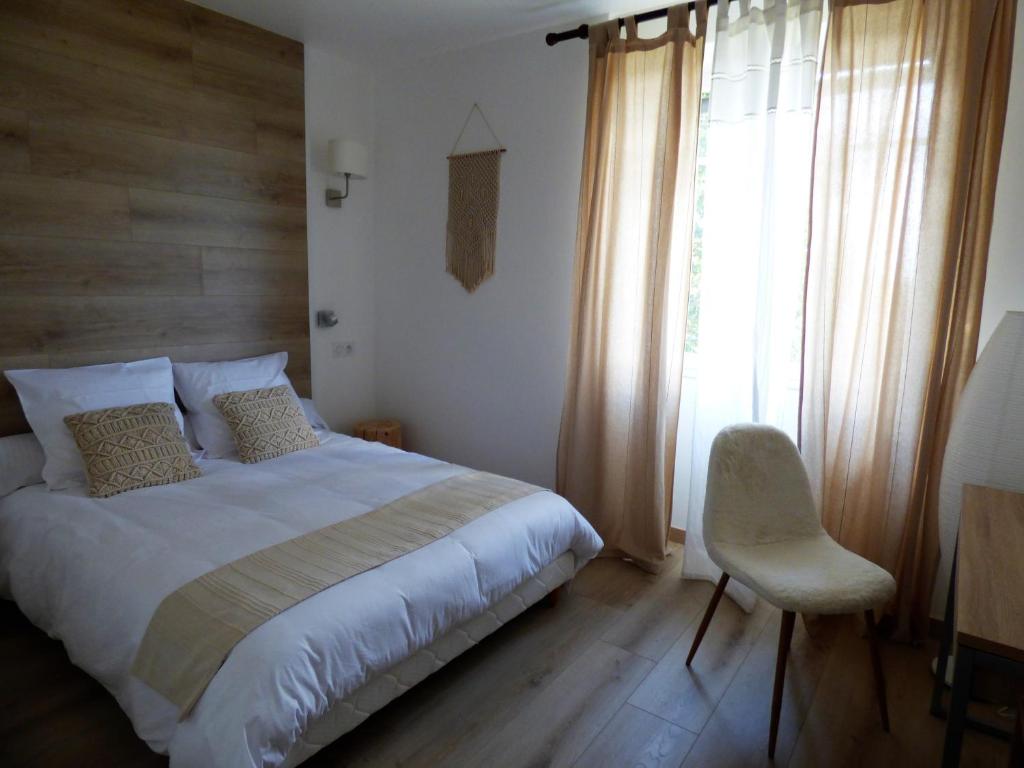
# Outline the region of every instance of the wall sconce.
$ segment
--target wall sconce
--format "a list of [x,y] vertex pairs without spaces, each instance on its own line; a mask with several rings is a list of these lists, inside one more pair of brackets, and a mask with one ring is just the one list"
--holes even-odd
[[349,140],[331,139],[328,144],[329,163],[330,173],[337,175],[343,175],[345,179],[345,188],[344,193],[336,189],[328,188],[325,193],[325,202],[328,207],[340,208],[343,200],[349,196],[349,182],[351,178],[363,179],[367,177],[369,162],[369,151],[365,145]]

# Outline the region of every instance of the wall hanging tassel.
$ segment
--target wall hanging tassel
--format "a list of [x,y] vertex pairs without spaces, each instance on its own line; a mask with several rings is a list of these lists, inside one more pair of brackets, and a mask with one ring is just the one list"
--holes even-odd
[[[501,154],[506,151],[477,104],[474,103],[449,155],[449,187],[446,250],[446,270],[461,283],[468,292],[473,292],[480,284],[494,273],[497,217],[499,201]],[[478,112],[498,145],[496,149],[462,154],[454,154],[474,111]]]

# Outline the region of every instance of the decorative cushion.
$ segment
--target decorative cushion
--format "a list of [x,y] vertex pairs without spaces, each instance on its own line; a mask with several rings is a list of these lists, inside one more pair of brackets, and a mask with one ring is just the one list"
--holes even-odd
[[90,496],[107,497],[143,487],[174,483],[199,477],[202,473],[194,462],[179,428],[174,405],[161,402],[94,410],[66,416],[64,420],[78,446],[85,466]]
[[282,385],[273,387],[226,393],[215,396],[212,400],[227,421],[242,463],[254,463],[304,449],[316,447],[320,444],[290,386]]

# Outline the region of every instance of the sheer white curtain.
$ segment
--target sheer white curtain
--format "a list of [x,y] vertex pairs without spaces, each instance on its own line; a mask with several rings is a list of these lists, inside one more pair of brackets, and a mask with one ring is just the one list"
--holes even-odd
[[[687,521],[683,577],[717,580],[721,574],[707,556],[702,533],[702,519],[710,444],[721,427],[738,422],[757,422],[777,425],[796,439],[797,432],[802,298],[805,272],[816,78],[820,53],[823,0],[736,0],[719,6],[711,77],[704,189],[700,263],[693,276],[699,283],[699,310],[696,349],[689,354],[685,383],[693,389],[684,403],[694,410],[680,422],[693,433],[680,435],[681,441],[692,439],[690,451],[679,452],[690,465],[677,471],[674,518]],[[754,595],[732,579],[729,594],[748,610],[754,605]]]

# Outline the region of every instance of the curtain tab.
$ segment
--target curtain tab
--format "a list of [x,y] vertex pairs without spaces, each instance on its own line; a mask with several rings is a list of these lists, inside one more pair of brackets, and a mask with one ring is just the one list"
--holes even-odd
[[[678,28],[689,29],[689,15],[690,11],[688,2],[670,7],[667,11],[668,23],[668,29],[674,29]],[[696,16],[695,36],[700,37],[705,36],[708,18],[708,7],[707,0],[695,0],[694,9]],[[727,3],[722,4],[727,8]]]
[[[697,18],[696,33],[695,33],[698,38],[706,36],[708,16],[708,7],[707,0],[696,0],[695,10]],[[726,13],[728,13],[728,5],[726,2],[725,7]]]
[[637,22],[635,16],[630,16],[625,19],[626,39],[632,41],[638,38]]
[[618,20],[616,19],[602,23],[590,25],[588,37],[591,50],[596,52],[597,57],[603,56],[607,50],[609,44],[620,37],[619,32]]
[[667,8],[668,29],[688,29],[689,25],[689,7],[687,3],[677,5]]

